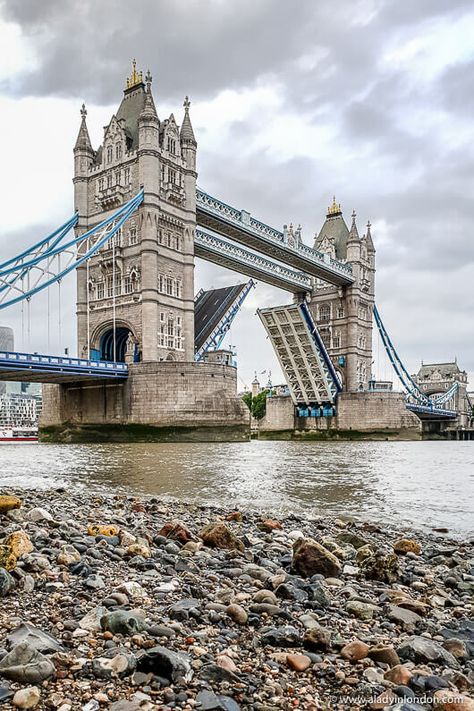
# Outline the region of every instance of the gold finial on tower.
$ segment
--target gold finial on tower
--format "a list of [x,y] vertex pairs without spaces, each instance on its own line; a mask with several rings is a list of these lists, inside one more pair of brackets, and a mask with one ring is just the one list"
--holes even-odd
[[340,214],[342,213],[341,207],[340,203],[336,203],[336,200],[334,195],[332,204],[328,209],[327,215],[328,217]]
[[126,79],[126,89],[129,89],[139,84],[143,83],[143,76],[142,71],[137,72],[136,67],[136,61],[134,58],[132,61],[132,72],[130,77]]

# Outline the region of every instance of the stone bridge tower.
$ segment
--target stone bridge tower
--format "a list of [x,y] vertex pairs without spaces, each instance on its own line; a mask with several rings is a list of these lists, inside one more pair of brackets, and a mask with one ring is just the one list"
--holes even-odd
[[145,201],[124,224],[120,231],[99,253],[77,271],[78,356],[130,362],[192,361],[194,357],[194,231],[196,222],[195,199],[197,145],[190,119],[188,98],[184,103],[184,117],[180,128],[172,113],[167,119],[159,120],[151,91],[152,77],[148,71],[144,81],[134,62],[131,76],[127,80],[120,106],[105,128],[102,145],[95,151],[92,147],[86,123],[86,111],[83,105],[81,125],[74,150],[75,168],[74,176],[75,206],[80,216],[77,231],[81,233],[103,220],[143,188]]
[[422,364],[417,374],[413,376],[414,379],[421,391],[426,395],[434,398],[443,396],[447,392],[457,383],[458,387],[455,393],[443,406],[447,409],[451,409],[456,410],[458,414],[456,426],[461,427],[469,427],[472,421],[473,415],[472,405],[467,391],[468,385],[468,377],[467,372],[460,369],[456,360],[454,362],[427,364]]
[[352,222],[349,230],[343,217],[341,207],[334,198],[332,204],[328,209],[325,221],[319,233],[315,237],[314,248],[339,260],[351,264],[355,281],[350,287],[342,287],[332,286],[321,280],[316,280],[316,288],[312,295],[310,306],[313,317],[333,363],[340,376],[345,391],[367,391],[372,369],[372,316],[375,297],[375,252],[369,221],[366,234],[360,237],[356,223],[356,213],[352,212]]

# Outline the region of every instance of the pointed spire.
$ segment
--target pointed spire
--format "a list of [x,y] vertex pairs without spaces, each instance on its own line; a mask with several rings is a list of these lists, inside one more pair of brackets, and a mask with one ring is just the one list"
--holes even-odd
[[195,147],[197,144],[191,122],[190,118],[189,113],[190,102],[188,96],[186,96],[183,104],[185,111],[184,117],[180,132],[180,138],[182,142],[187,142],[193,144]]
[[367,223],[367,225],[366,242],[368,251],[374,252],[376,251],[374,245],[372,238],[371,231],[371,224],[370,219]]
[[152,76],[150,70],[148,69],[145,77],[146,89],[146,90],[149,94],[151,91]]
[[359,239],[359,235],[358,230],[356,224],[356,214],[355,210],[353,210],[352,215],[352,221],[351,228],[349,233],[348,242],[353,241],[358,241]]
[[74,150],[85,150],[93,153],[93,150],[86,122],[87,111],[84,103],[83,103],[80,111],[81,117],[81,123],[78,135],[76,141],[75,145]]
[[145,100],[143,108],[139,116],[139,120],[158,120],[156,109],[151,91],[151,84],[152,78],[150,73],[148,70],[146,77],[146,85]]

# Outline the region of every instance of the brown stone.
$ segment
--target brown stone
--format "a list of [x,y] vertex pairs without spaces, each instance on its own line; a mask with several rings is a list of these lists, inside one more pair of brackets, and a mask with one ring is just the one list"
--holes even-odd
[[373,647],[369,649],[368,655],[373,661],[382,663],[387,664],[391,667],[395,667],[395,666],[400,664],[400,660],[396,651],[392,646],[380,644]]
[[227,613],[232,620],[238,624],[242,625],[246,624],[248,619],[248,615],[244,608],[234,602],[227,607]]
[[11,533],[5,540],[5,545],[9,547],[14,555],[18,558],[34,550],[34,548],[26,532],[22,530]]
[[412,672],[408,668],[401,664],[397,664],[385,673],[385,679],[391,682],[396,685],[408,685],[409,682],[412,676]]
[[452,654],[455,658],[460,659],[467,659],[469,655],[465,642],[459,639],[455,638],[451,638],[442,643],[444,648]]
[[159,536],[163,536],[169,539],[177,541],[183,545],[193,540],[193,536],[184,523],[178,520],[173,520],[165,524],[158,533]]
[[4,545],[0,545],[0,567],[4,568],[8,571],[12,570],[16,567],[17,559],[9,546]]
[[423,619],[416,613],[409,609],[407,609],[391,604],[388,605],[387,618],[402,626],[408,630],[413,630],[416,625]]
[[136,542],[127,547],[127,555],[134,556],[140,556],[146,559],[151,558],[151,551],[148,544],[146,540],[142,538],[138,538]]
[[266,519],[259,524],[259,528],[264,531],[267,532],[271,532],[275,530],[279,530],[283,529],[281,524],[278,520],[270,519]]
[[292,568],[294,572],[304,577],[310,577],[316,574],[322,574],[326,577],[338,577],[341,572],[341,565],[337,557],[323,546],[312,539],[298,539],[293,546],[293,555]]
[[11,510],[20,508],[22,504],[22,500],[19,497],[10,495],[0,495],[0,513],[6,513]]
[[244,545],[223,522],[215,522],[217,523],[212,523],[203,528],[199,534],[206,546],[224,549],[236,549],[242,552],[244,551]]
[[301,654],[287,654],[286,661],[289,667],[295,671],[300,672],[304,671],[310,667],[312,663],[310,658],[305,655]]
[[343,647],[340,653],[342,657],[351,661],[356,662],[367,657],[369,650],[369,646],[363,642],[359,640],[354,640]]
[[443,689],[435,692],[433,696],[434,708],[437,711],[474,711],[474,699],[471,698],[448,689]]
[[329,630],[319,626],[307,630],[304,635],[303,646],[310,651],[325,651],[329,649],[331,645],[331,638]]
[[421,554],[421,548],[420,544],[413,540],[405,538],[401,538],[394,543],[393,548],[395,553],[404,555],[407,553],[411,552],[417,555],[417,556]]
[[120,530],[118,526],[111,524],[91,524],[88,528],[87,533],[91,536],[104,536],[108,537],[117,536]]
[[[390,554],[386,555],[377,550],[373,555],[370,555],[362,560],[360,564],[361,569],[367,579],[385,582],[390,584],[398,580],[400,571],[397,554]],[[359,549],[359,553],[364,549]]]
[[239,511],[233,511],[226,516],[226,520],[229,521],[241,522],[242,520],[242,513]]

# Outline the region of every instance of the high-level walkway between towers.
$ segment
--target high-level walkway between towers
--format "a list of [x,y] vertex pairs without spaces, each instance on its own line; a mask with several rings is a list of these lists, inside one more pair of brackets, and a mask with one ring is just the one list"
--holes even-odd
[[332,284],[343,286],[349,285],[354,282],[351,266],[315,250],[304,244],[300,243],[291,246],[283,233],[252,217],[249,212],[235,208],[223,202],[201,190],[196,189],[196,217],[198,225],[237,242],[268,257],[276,259],[301,271],[308,275],[320,278]]

